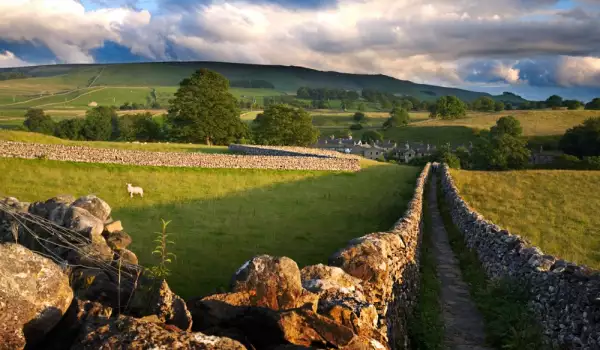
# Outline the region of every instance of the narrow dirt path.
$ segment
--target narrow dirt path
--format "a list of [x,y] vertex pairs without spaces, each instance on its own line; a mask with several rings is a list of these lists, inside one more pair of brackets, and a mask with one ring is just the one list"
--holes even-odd
[[443,317],[445,327],[444,342],[445,349],[468,350],[485,350],[492,349],[485,346],[485,336],[483,319],[470,296],[468,286],[463,280],[459,264],[451,248],[446,230],[439,211],[436,193],[437,187],[436,175],[434,174],[430,180],[429,203],[429,210],[432,221],[432,238],[437,266],[438,277],[441,283],[441,301]]

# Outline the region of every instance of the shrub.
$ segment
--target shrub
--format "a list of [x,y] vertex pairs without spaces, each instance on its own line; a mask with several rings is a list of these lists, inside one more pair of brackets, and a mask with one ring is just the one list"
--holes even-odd
[[51,135],[54,133],[55,126],[54,122],[50,116],[46,115],[42,109],[29,109],[25,115],[26,119],[24,122],[25,127],[30,131],[35,132]]
[[360,124],[353,124],[350,126],[350,130],[359,130],[363,129],[363,126]]

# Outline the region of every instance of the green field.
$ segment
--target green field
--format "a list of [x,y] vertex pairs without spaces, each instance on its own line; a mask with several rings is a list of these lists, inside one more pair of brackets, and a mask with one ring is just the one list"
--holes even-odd
[[156,151],[169,152],[188,152],[211,153],[227,153],[229,149],[225,146],[210,146],[194,144],[160,143],[149,143],[145,144],[139,143],[117,142],[87,141],[76,141],[66,140],[41,134],[19,131],[0,130],[0,140],[20,142],[48,144],[60,144],[76,146],[81,146],[101,148],[109,148],[131,150]]
[[[245,170],[141,167],[61,162],[38,160],[0,159],[0,195],[10,195],[26,201],[42,200],[65,192],[78,196],[93,193],[106,200],[113,208],[113,218],[122,220],[125,229],[133,238],[132,250],[138,255],[142,264],[150,265],[155,261],[151,254],[155,233],[160,227],[160,219],[173,220],[169,228],[175,241],[174,252],[177,256],[169,282],[174,291],[186,298],[212,292],[217,288],[227,286],[232,275],[242,263],[257,254],[288,256],[296,260],[300,266],[326,262],[329,256],[351,239],[375,231],[386,230],[402,215],[411,196],[419,168],[364,161],[363,170],[357,173],[341,173],[305,171]],[[130,199],[125,188],[126,182],[141,186],[145,189],[145,197]]]
[[512,232],[523,236],[542,249],[545,253],[555,255],[564,259],[596,268],[600,268],[600,216],[598,212],[600,205],[600,198],[597,194],[600,187],[600,171],[563,171],[559,170],[494,172],[457,171],[453,169],[452,174],[459,190],[468,203],[487,218]]

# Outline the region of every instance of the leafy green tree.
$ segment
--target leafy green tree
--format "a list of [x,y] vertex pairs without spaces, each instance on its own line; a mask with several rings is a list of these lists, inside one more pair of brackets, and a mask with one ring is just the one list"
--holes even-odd
[[496,136],[506,134],[516,137],[522,136],[522,128],[519,120],[512,116],[506,116],[500,118],[496,123],[496,125],[492,127],[490,131],[492,135]]
[[357,107],[358,111],[360,111],[364,112],[366,109],[366,107],[364,103],[362,102],[360,102]]
[[25,115],[26,120],[24,122],[25,127],[30,131],[44,134],[51,135],[54,133],[55,123],[49,115],[46,115],[42,109],[29,109]]
[[410,121],[410,117],[408,111],[402,108],[395,107],[390,113],[390,118],[386,120],[383,125],[384,128],[396,127],[403,126],[407,125]]
[[384,136],[380,133],[376,131],[372,130],[368,130],[363,133],[361,137],[361,141],[364,142],[372,144],[373,143],[377,141],[382,141]]
[[406,99],[404,99],[400,101],[399,107],[408,111],[412,110],[413,108],[413,104],[410,100]]
[[565,153],[579,157],[594,156],[600,156],[600,117],[587,119],[583,124],[569,129],[566,132],[559,142],[559,146]]
[[439,99],[434,105],[430,106],[430,117],[435,118],[440,117],[443,119],[456,119],[462,117],[466,115],[466,106],[464,102],[459,99],[455,96],[444,96]]
[[113,119],[117,118],[116,111],[112,108],[100,106],[87,111],[83,129],[83,134],[86,139],[96,141],[105,141],[110,139],[113,134]]
[[229,91],[229,82],[225,77],[218,73],[205,69],[200,69],[189,78],[182,80],[168,111],[167,121],[171,124],[173,136],[178,140],[188,142],[203,142],[209,145],[214,144],[227,144],[245,136],[248,131],[246,125],[241,121],[235,98]]
[[503,111],[505,109],[505,105],[504,103],[500,101],[496,101],[495,103],[494,110],[497,111]]
[[441,145],[434,157],[438,161],[446,164],[451,168],[460,169],[461,165],[460,160],[457,155],[453,153],[451,148],[449,144]]
[[546,106],[550,107],[551,108],[557,108],[562,106],[563,104],[563,98],[557,95],[551,95],[545,102]]
[[463,169],[471,169],[472,166],[471,161],[471,156],[469,151],[466,147],[462,146],[461,146],[457,148],[456,149],[454,153],[458,158],[460,162],[460,168]]
[[73,118],[71,119],[64,119],[57,123],[55,130],[55,136],[65,139],[76,140],[83,140],[83,131],[85,120],[78,118]]
[[565,108],[566,106],[568,110],[576,110],[581,108],[585,105],[580,101],[576,100],[565,100],[563,101],[563,105]]
[[362,112],[356,112],[353,116],[353,120],[359,123],[364,121],[366,119],[366,115]]
[[297,91],[297,98],[304,99],[310,99],[310,95],[309,90],[307,87],[300,87]]
[[512,103],[508,102],[506,103],[505,104],[505,110],[509,110],[509,111],[514,109]]
[[383,96],[382,96],[380,100],[381,105],[382,109],[384,109],[389,110],[391,107],[392,109],[392,104],[390,100],[387,97]]
[[475,100],[472,105],[472,109],[476,111],[480,111],[491,112],[495,110],[495,101],[491,98],[487,96],[482,96]]
[[318,130],[313,126],[311,115],[302,109],[294,108],[288,105],[281,104],[269,106],[263,113],[257,115],[256,119],[253,122],[253,133],[257,144],[268,145],[301,146],[308,146],[316,142],[318,135]]
[[594,98],[594,99],[585,105],[585,109],[588,110],[600,110],[600,98]]
[[354,124],[350,125],[350,130],[361,130],[363,129],[363,125],[359,123]]

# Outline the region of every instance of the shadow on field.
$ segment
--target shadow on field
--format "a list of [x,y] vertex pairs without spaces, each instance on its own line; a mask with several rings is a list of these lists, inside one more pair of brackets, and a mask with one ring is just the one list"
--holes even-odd
[[[301,267],[309,264],[326,263],[329,256],[342,247],[351,239],[372,232],[389,229],[395,221],[402,216],[411,197],[419,168],[403,167],[401,172],[396,166],[371,166],[358,173],[328,173],[291,182],[273,184],[263,187],[249,189],[215,198],[149,205],[135,208],[125,207],[114,210],[114,217],[122,220],[125,228],[133,238],[132,250],[137,254],[142,264],[149,265],[156,261],[151,255],[154,245],[153,240],[161,219],[172,220],[169,230],[174,241],[173,252],[178,256],[171,266],[173,273],[169,280],[171,287],[185,298],[212,293],[221,288],[227,288],[232,275],[245,261],[258,254],[266,254],[292,257]],[[143,188],[148,191],[148,196],[152,196],[152,188]]]

